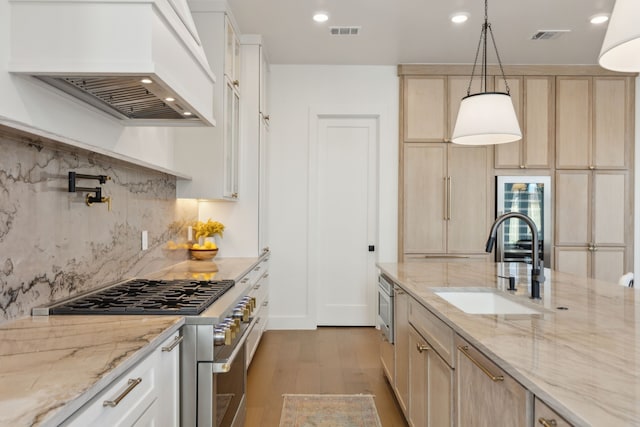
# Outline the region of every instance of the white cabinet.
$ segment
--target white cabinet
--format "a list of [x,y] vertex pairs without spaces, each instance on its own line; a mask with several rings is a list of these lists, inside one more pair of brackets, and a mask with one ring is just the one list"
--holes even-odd
[[82,427],[91,426],[101,427],[156,425],[179,425],[179,365],[181,336],[176,332],[151,353],[106,387],[61,425]]
[[239,198],[240,149],[239,149],[241,118],[240,109],[241,75],[240,44],[233,18],[225,1],[194,0],[190,4],[194,21],[211,70],[218,78],[214,95],[212,101],[214,114],[218,121],[216,127],[202,128],[177,128],[172,130],[174,137],[174,168],[188,175],[192,176],[193,180],[178,180],[177,197],[216,200],[235,200]]
[[262,336],[267,327],[269,312],[269,261],[266,257],[263,261],[258,264],[246,278],[248,282],[251,282],[251,287],[248,295],[256,299],[256,308],[252,316],[256,318],[255,325],[247,338],[246,345],[247,356],[246,359],[248,368],[260,342]]

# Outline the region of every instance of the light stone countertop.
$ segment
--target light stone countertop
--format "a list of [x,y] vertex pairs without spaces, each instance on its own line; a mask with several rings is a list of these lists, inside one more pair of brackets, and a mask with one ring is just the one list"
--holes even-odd
[[[492,359],[503,369],[569,421],[577,426],[640,426],[640,291],[611,283],[545,270],[546,281],[542,287],[542,299],[535,302],[529,298],[528,277],[530,267],[523,264],[499,264],[480,261],[453,262],[378,263],[380,269],[464,338]],[[535,304],[545,312],[541,315],[488,315],[466,314],[433,293],[439,288],[476,287],[506,289],[509,281],[496,277],[510,274],[517,277],[518,290],[516,294],[526,306]],[[557,310],[565,306],[569,310]]]
[[[107,315],[54,315],[23,318],[0,325],[0,426],[56,426],[88,401],[102,389],[143,358],[180,328],[189,319],[181,316]],[[211,280],[238,279],[251,270],[259,258],[223,258],[212,261],[185,261],[156,273],[143,276],[149,278],[176,279],[198,274],[215,273]],[[237,284],[219,300],[223,306],[225,297],[246,291],[246,287]]]

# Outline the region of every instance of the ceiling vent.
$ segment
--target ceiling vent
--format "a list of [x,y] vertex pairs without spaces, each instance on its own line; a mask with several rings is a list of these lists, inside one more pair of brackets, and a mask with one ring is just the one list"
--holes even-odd
[[561,36],[566,33],[570,32],[570,30],[540,30],[534,34],[531,38],[531,40],[550,40],[559,38]]
[[333,26],[329,28],[330,30],[330,34],[332,35],[343,36],[358,36],[361,29],[361,27],[357,26],[345,26],[341,27]]

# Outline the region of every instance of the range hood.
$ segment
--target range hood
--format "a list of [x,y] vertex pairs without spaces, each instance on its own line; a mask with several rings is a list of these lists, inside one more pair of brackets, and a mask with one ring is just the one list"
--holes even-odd
[[210,69],[187,4],[186,0],[11,0],[11,47],[9,65],[9,72],[33,76],[121,120],[127,125],[215,125],[213,114],[213,96],[215,77]]

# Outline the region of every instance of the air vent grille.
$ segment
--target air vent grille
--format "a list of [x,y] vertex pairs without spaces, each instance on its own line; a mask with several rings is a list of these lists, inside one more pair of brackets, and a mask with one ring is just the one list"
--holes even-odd
[[559,38],[561,36],[566,33],[570,32],[570,30],[540,30],[534,34],[531,38],[531,40],[550,40]]
[[330,33],[331,35],[340,36],[355,36],[359,35],[361,28],[362,27],[356,26],[343,26],[341,27],[333,26],[328,29],[330,29]]

